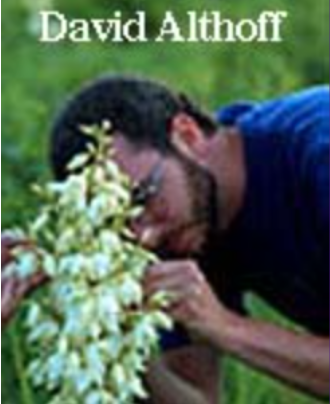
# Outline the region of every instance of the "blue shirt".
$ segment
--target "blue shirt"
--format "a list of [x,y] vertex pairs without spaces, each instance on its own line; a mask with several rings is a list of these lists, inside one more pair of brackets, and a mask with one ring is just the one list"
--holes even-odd
[[[249,291],[254,292],[295,322],[319,335],[329,335],[329,87],[317,87],[261,103],[241,102],[219,109],[217,119],[222,126],[237,126],[242,134],[247,178],[247,185],[242,208],[221,241],[219,250],[210,261],[210,271],[219,270],[220,299],[233,310],[244,312],[243,295]],[[183,332],[164,334],[163,343],[165,348],[178,347],[188,341]]]
[[293,320],[318,334],[329,335],[329,87],[317,87],[269,101],[258,103],[240,103],[218,110],[217,117],[221,125],[238,127],[243,137],[247,175],[247,188],[242,208],[224,239],[225,247],[229,257],[229,266],[224,278],[228,279],[228,290],[224,292],[224,297],[234,307],[238,307],[241,302],[243,293],[251,290]]

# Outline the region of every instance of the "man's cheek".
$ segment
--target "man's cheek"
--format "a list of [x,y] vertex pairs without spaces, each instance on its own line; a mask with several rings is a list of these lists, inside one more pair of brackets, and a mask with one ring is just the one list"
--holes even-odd
[[204,241],[203,234],[196,228],[192,228],[190,229],[186,229],[176,233],[174,232],[168,235],[166,239],[166,250],[171,251],[177,255],[183,257],[188,257],[199,253],[202,248]]

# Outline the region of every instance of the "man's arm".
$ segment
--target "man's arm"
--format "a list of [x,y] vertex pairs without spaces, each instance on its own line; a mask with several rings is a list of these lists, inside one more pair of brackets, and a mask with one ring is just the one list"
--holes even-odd
[[159,290],[169,291],[173,298],[173,305],[168,309],[173,318],[197,335],[214,348],[242,359],[250,365],[270,374],[283,381],[302,390],[322,398],[329,396],[329,339],[295,333],[273,325],[243,318],[227,310],[217,298],[196,264],[191,261],[171,261],[158,264],[150,270],[146,282],[147,291],[152,294]]
[[329,338],[324,338],[308,335],[293,332],[274,325],[259,321],[244,318],[231,314],[231,320],[227,322],[222,332],[218,330],[214,330],[211,340],[214,345],[220,347],[226,352],[267,373],[307,393],[323,398],[329,398]]
[[220,357],[219,353],[204,345],[193,344],[193,345],[173,350],[162,355],[162,357],[152,363],[149,369],[147,377],[147,384],[151,398],[152,404],[219,404],[220,386],[221,381],[220,366]]

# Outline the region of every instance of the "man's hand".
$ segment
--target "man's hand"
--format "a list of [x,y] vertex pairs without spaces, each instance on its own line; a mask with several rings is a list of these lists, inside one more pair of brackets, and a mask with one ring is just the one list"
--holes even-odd
[[171,315],[189,330],[201,337],[209,344],[244,361],[250,365],[278,378],[295,387],[322,398],[328,398],[329,392],[329,339],[303,333],[297,333],[269,323],[241,317],[228,311],[218,300],[195,263],[191,261],[175,261],[160,263],[151,268],[146,278],[146,291],[150,294],[163,290],[173,295],[173,303],[169,310]]
[[211,344],[220,330],[225,328],[227,323],[230,319],[230,314],[219,301],[197,264],[190,260],[160,262],[151,267],[148,272],[145,281],[145,288],[147,295],[152,295],[160,290],[169,293],[172,302],[169,307],[168,311],[172,318],[186,327],[189,332],[194,336],[202,339]]
[[46,277],[44,273],[39,272],[26,279],[20,279],[14,276],[6,274],[6,266],[11,263],[14,259],[12,252],[15,247],[20,247],[33,248],[30,242],[22,240],[16,240],[10,237],[4,236],[6,237],[1,237],[1,322],[2,326],[7,325],[22,299],[29,293],[46,281]]

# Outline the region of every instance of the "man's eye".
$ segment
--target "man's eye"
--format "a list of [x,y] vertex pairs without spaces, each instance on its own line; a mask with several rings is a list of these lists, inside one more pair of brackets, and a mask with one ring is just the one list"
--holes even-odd
[[144,205],[148,202],[155,196],[157,192],[157,188],[155,185],[151,184],[145,187],[139,186],[134,189],[133,187],[133,195],[132,197],[134,202],[138,204],[142,204]]
[[138,183],[133,187],[132,196],[133,202],[141,205],[145,205],[159,192],[161,183],[162,170],[160,165],[157,165],[151,174],[145,179],[139,183]]
[[150,195],[148,189],[140,186],[135,188],[133,188],[132,196],[133,200],[134,203],[143,205],[147,203],[150,197]]

